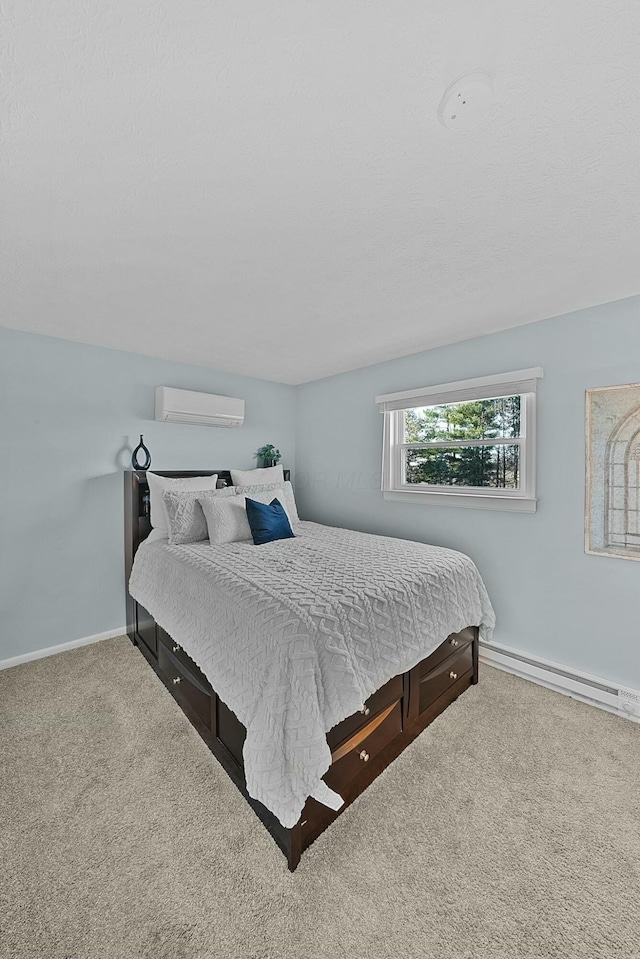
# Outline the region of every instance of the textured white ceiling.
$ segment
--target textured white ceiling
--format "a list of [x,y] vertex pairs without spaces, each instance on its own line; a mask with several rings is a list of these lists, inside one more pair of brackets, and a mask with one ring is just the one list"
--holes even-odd
[[[321,0],[249,0],[108,0],[4,0],[0,50],[6,92],[2,110],[1,325],[296,383],[640,292],[640,3],[636,0]],[[458,134],[440,126],[436,113],[443,91],[456,76],[473,69],[492,75],[496,98],[489,123]]]

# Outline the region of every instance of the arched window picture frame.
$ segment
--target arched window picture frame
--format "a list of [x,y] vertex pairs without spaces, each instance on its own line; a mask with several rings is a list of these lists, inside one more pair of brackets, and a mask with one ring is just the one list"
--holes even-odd
[[640,561],[640,383],[621,386],[592,389],[586,391],[586,481],[585,544],[586,552]]

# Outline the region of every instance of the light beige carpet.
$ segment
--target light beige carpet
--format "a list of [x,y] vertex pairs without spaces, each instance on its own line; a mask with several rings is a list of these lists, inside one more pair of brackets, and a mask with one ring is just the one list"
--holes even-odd
[[0,944],[1,959],[188,959],[419,959],[640,958],[640,726],[485,667],[480,682],[439,718],[305,854],[296,874],[291,875],[279,850],[139,654],[124,637],[21,666],[0,674],[1,803]]

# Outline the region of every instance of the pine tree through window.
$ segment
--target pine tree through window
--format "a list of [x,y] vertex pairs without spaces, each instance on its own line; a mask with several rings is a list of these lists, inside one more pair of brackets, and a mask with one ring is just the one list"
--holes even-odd
[[467,402],[409,409],[404,412],[404,458],[406,483],[487,488],[519,489],[521,401],[520,395]]

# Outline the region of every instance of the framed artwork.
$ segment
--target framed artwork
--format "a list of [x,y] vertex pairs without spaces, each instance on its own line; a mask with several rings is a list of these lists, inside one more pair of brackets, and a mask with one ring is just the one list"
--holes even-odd
[[586,390],[586,473],[585,548],[587,553],[616,557],[640,561],[640,384]]

